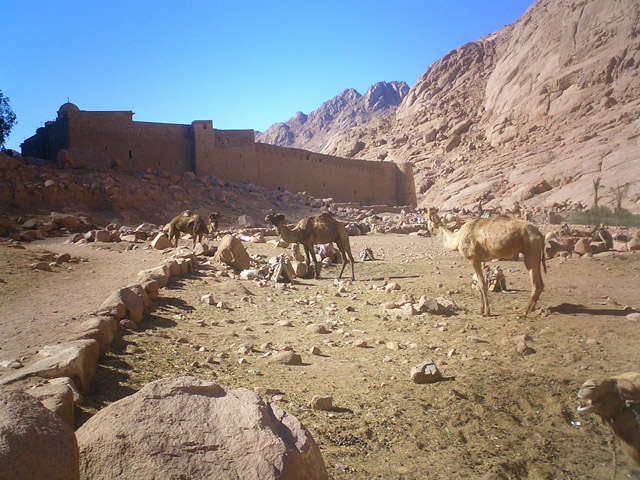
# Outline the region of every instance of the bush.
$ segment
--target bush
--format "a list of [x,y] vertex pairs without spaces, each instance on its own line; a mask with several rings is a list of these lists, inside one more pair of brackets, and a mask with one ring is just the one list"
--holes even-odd
[[568,224],[595,225],[602,224],[612,226],[640,227],[640,216],[634,214],[623,208],[616,210],[612,210],[605,206],[593,207],[587,210],[572,212],[567,219]]

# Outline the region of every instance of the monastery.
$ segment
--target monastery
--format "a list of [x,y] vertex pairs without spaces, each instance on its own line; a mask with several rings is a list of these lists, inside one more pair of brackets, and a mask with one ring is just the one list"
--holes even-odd
[[85,111],[67,102],[58,109],[56,120],[48,122],[21,145],[23,155],[55,161],[61,148],[69,151],[76,167],[117,168],[127,171],[164,171],[175,175],[189,170],[199,177],[211,175],[234,183],[253,183],[274,190],[305,191],[319,198],[331,197],[340,202],[355,202],[365,205],[381,204],[392,205],[417,205],[412,165],[350,159],[255,142],[255,130],[214,130],[212,120],[193,121],[190,125],[143,122],[133,121],[133,111]]

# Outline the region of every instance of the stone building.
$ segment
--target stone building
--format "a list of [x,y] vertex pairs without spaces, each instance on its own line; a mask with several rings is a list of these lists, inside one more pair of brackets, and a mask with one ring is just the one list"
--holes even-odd
[[189,170],[200,177],[211,175],[235,183],[254,183],[273,190],[306,191],[317,197],[333,197],[336,201],[357,202],[362,204],[417,205],[412,165],[349,159],[255,142],[254,130],[215,130],[211,120],[193,122],[189,125],[143,122],[133,121],[133,111],[82,111],[74,104],[66,103],[58,110],[56,120],[48,122],[21,145],[23,155],[54,161],[60,149],[69,150],[75,166],[85,166],[97,168],[119,168],[127,171],[162,170],[175,175]]

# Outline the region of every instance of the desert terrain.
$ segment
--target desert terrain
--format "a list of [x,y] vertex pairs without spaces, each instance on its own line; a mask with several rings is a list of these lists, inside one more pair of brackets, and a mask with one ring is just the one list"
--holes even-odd
[[[291,284],[242,279],[204,256],[196,273],[173,279],[146,313],[138,331],[119,330],[107,353],[103,354],[83,404],[75,409],[77,428],[98,410],[161,377],[191,375],[225,385],[252,389],[300,419],[318,442],[328,470],[334,479],[511,478],[547,479],[612,478],[613,437],[597,416],[578,416],[576,394],[581,384],[589,378],[637,370],[640,354],[637,347],[638,322],[627,319],[629,312],[640,310],[640,259],[637,253],[606,253],[587,258],[549,259],[544,291],[533,315],[519,320],[531,291],[527,272],[522,261],[500,261],[510,293],[490,293],[492,317],[478,316],[479,292],[471,288],[472,269],[457,253],[445,251],[436,238],[402,234],[369,234],[350,238],[355,256],[368,245],[377,260],[356,263],[356,281],[335,281],[339,267],[326,267],[320,280],[298,279]],[[0,242],[0,316],[3,330],[0,360],[15,359],[26,362],[42,345],[61,339],[106,297],[106,291],[135,279],[136,272],[169,256],[172,250],[126,249],[122,243],[68,244],[65,237],[52,237],[15,247],[11,242]],[[413,314],[392,304],[415,303],[423,295],[429,298],[443,297],[456,303],[451,315]],[[78,260],[57,271],[47,272],[27,268],[45,252],[68,253]],[[415,384],[410,378],[410,368],[431,359],[444,377],[434,384]],[[251,258],[264,259],[286,252],[271,243],[244,243]],[[275,353],[290,349],[302,356],[301,365],[284,365],[271,361]],[[309,408],[314,395],[332,396],[334,408],[324,411]],[[617,446],[617,479],[633,476],[625,456]],[[200,301],[204,294],[211,294],[224,309]],[[400,289],[384,290],[393,281]],[[528,349],[517,348],[523,338]]]

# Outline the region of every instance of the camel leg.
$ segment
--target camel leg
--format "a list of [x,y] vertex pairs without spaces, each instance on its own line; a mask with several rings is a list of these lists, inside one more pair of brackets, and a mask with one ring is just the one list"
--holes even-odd
[[354,266],[354,261],[349,244],[345,245],[342,241],[336,241],[336,245],[337,245],[340,251],[342,260],[342,268],[338,279],[340,279],[346,266],[347,260],[349,260],[351,265],[352,275],[352,281],[355,281]]
[[484,279],[484,276],[482,270],[482,265],[481,261],[477,260],[472,260],[471,264],[476,274],[480,286],[481,302],[481,307],[478,313],[484,316],[490,316],[490,311],[488,299],[488,287]]
[[530,267],[529,271],[532,287],[532,294],[529,301],[524,314],[519,318],[526,318],[528,314],[535,306],[544,288],[544,284],[542,279],[541,266],[541,260],[531,261],[530,263],[531,269]]

